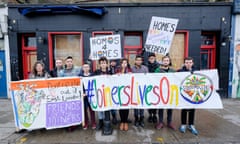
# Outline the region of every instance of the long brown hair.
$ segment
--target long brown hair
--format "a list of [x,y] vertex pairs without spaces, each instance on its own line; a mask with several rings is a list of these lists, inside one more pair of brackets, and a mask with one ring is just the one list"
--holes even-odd
[[127,72],[129,72],[130,66],[129,62],[127,58],[124,58],[120,60],[120,70],[121,74],[123,70],[122,64],[124,60],[125,61],[127,62],[127,66],[124,71],[124,73]]
[[42,75],[44,75],[46,71],[45,70],[45,64],[41,61],[36,61],[34,65],[32,70],[32,74],[35,76],[37,76],[37,72],[36,68],[39,63],[43,68]]

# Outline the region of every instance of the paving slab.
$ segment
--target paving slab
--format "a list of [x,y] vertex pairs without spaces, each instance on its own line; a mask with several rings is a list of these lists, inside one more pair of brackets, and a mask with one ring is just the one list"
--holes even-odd
[[[101,131],[91,130],[93,129],[84,130],[79,126],[75,131],[71,132],[67,132],[64,128],[60,129],[46,130],[43,129],[39,130],[28,131],[20,133],[15,133],[15,128],[13,115],[12,111],[11,100],[0,100],[0,105],[6,107],[0,110],[0,143],[7,143],[11,144],[15,143],[20,144],[66,144],[95,143],[99,144],[104,143],[114,143],[118,144],[127,143],[149,143],[153,144],[170,143],[183,143],[181,144],[190,143],[200,143],[233,144],[240,144],[240,101],[237,99],[223,99],[224,109],[220,110],[196,110],[195,125],[199,132],[198,136],[193,135],[189,130],[184,134],[177,131],[173,131],[165,126],[162,130],[157,130],[154,128],[154,124],[147,122],[148,113],[145,109],[145,128],[136,128],[133,124],[129,124],[129,129],[127,132],[119,130],[118,125],[113,125],[113,134],[109,136],[103,136]],[[174,124],[178,127],[180,126],[180,110],[174,110],[173,115],[173,120]],[[133,121],[133,110],[131,110],[129,116]],[[166,112],[165,114],[165,122],[166,120]]]

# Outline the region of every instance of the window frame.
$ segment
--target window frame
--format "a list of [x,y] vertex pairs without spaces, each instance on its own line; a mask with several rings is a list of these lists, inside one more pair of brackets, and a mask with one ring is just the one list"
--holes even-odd
[[[124,38],[123,42],[124,41],[123,45],[125,46],[123,46],[125,51],[125,49],[140,49],[141,48],[142,50],[143,46],[143,33],[141,32],[125,32],[124,34]],[[125,36],[140,36],[140,45],[131,46],[127,45],[125,45]]]
[[[216,33],[214,32],[203,32],[202,31],[201,36],[204,35],[211,35],[209,34],[213,35],[213,44],[211,45],[202,45],[202,44],[201,42],[200,51],[200,55],[204,53],[206,54],[207,53],[208,55],[208,65],[209,69],[213,69],[216,68]],[[201,55],[200,57],[200,69],[201,67]],[[207,50],[207,52],[203,52],[201,51],[203,50]],[[202,39],[201,40],[202,42]]]
[[56,35],[80,35],[80,45],[81,43],[80,47],[82,47],[82,54],[81,59],[82,57],[82,63],[84,58],[83,55],[84,55],[83,40],[83,32],[48,32],[48,41],[49,57],[49,69],[53,69],[54,67],[54,62],[53,47],[53,36]]
[[[27,74],[27,71],[29,68],[28,66],[32,64],[27,64],[28,62],[28,58],[29,58],[27,54],[28,51],[35,51],[37,56],[37,46],[26,46],[25,42],[26,44],[25,38],[28,37],[36,37],[36,34],[34,33],[24,33],[22,34],[21,35],[21,46],[22,52],[21,50],[22,56],[22,60],[23,76],[22,74],[23,78],[23,79],[27,79],[29,74],[28,72]],[[30,68],[30,71],[31,71],[32,68]]]

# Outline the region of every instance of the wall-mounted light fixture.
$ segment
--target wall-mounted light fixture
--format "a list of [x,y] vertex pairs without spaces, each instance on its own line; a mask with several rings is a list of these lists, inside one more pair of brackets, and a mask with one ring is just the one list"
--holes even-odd
[[37,42],[40,44],[43,44],[44,42],[44,38],[42,36],[38,36],[37,38]]
[[221,46],[226,46],[228,41],[229,43],[232,39],[232,36],[230,35],[226,36],[225,36],[222,41],[221,44]]

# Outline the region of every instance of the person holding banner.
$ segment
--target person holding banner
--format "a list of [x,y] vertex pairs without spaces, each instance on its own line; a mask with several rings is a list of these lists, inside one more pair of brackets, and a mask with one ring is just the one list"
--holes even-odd
[[45,64],[41,61],[36,61],[33,67],[33,69],[29,77],[31,79],[37,79],[48,78],[52,77],[47,73],[49,72],[46,72],[45,68]]
[[111,74],[115,74],[117,69],[117,61],[115,60],[110,60],[110,63],[109,70]]
[[51,77],[59,77],[59,74],[60,72],[63,68],[63,63],[62,59],[56,59],[55,62],[55,68],[52,70],[50,72]]
[[[123,130],[128,131],[128,121],[129,109],[121,109],[120,111],[119,109],[120,119],[121,119],[120,126],[120,130]],[[117,69],[116,71],[118,75],[119,74],[131,73],[132,71],[129,64],[128,59],[125,58],[121,59],[120,64],[120,65]]]
[[[86,95],[86,91],[84,86],[83,84],[83,88],[84,104],[84,123],[85,121],[83,128],[85,130],[87,129],[89,124],[88,112],[89,110],[91,121],[91,123],[92,129],[96,129],[95,113],[92,109],[88,100],[88,96]],[[90,71],[90,64],[88,63],[84,63],[82,67],[83,72],[80,74],[78,75],[82,77],[87,77],[92,76],[91,72]]]
[[[147,73],[149,72],[147,67],[142,64],[143,62],[143,57],[140,55],[136,55],[135,60],[135,64],[132,68],[132,72],[135,73]],[[142,126],[140,127],[144,127],[144,109],[134,109],[134,113],[135,121],[134,125],[137,127]]]
[[62,77],[68,77],[77,76],[79,75],[81,71],[80,68],[76,68],[73,64],[73,58],[72,56],[68,56],[65,60],[65,65],[64,69],[63,69],[59,72],[59,76]]
[[[79,69],[75,67],[74,68],[73,62],[73,58],[72,56],[68,56],[65,60],[65,65],[64,69],[61,70],[59,74],[60,77],[69,77],[78,76],[80,73],[80,69]],[[73,131],[78,127],[76,126],[71,126],[67,128],[67,131],[71,132]]]
[[[117,62],[114,58],[114,60],[110,60],[109,73],[112,75],[116,73],[117,67]],[[115,125],[116,125],[118,121],[116,115],[116,110],[111,110],[112,119],[112,123]]]
[[[196,129],[194,125],[195,109],[182,109],[181,114],[181,124],[180,129],[179,127],[180,132],[185,133],[186,131],[187,117],[187,113],[188,115],[188,128],[194,135],[198,135],[198,131]],[[184,66],[178,71],[181,72],[188,72],[186,71],[193,73],[194,69],[194,65],[193,58],[189,57],[185,57],[187,58],[184,58]]]
[[[148,56],[148,60],[147,64],[146,64],[148,68],[150,73],[154,73],[155,71],[159,66],[159,64],[156,60],[156,55],[154,53],[150,53]],[[149,114],[148,121],[150,123],[156,123],[157,121],[156,111],[158,110],[154,109],[150,109],[148,110]]]
[[[103,135],[111,135],[112,133],[112,129],[110,119],[110,110],[103,112],[98,112],[98,116],[99,122],[96,129],[99,130],[103,128]],[[108,69],[108,61],[106,57],[101,57],[98,61],[100,68],[95,71],[94,74],[95,75],[109,75],[111,74],[109,70]]]
[[[162,63],[161,67],[158,67],[155,71],[155,73],[166,73],[175,72],[175,70],[169,67],[172,65],[171,62],[170,56],[166,55],[168,56],[163,56],[162,59]],[[167,109],[167,127],[172,129],[175,130],[176,130],[176,129],[172,122],[172,109]],[[156,129],[162,129],[164,125],[163,126],[163,121],[164,109],[159,109],[158,112],[159,119],[159,123],[156,125]]]

